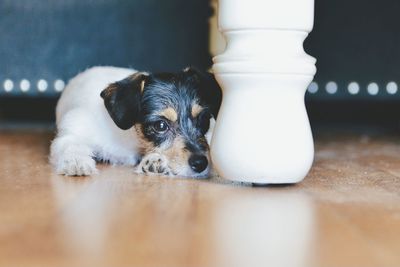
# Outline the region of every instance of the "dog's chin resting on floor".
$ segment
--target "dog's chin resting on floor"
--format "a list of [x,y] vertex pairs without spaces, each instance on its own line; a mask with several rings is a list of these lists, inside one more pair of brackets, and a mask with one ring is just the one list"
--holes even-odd
[[136,173],[192,177],[208,177],[211,170],[209,151],[209,143],[213,126],[221,103],[221,91],[213,75],[189,68],[177,73],[153,73],[140,72],[130,69],[111,67],[94,67],[83,72],[71,79],[61,96],[56,109],[57,135],[51,145],[50,154],[50,161],[57,173],[72,176],[83,176],[97,173],[96,162],[103,162],[133,166]]

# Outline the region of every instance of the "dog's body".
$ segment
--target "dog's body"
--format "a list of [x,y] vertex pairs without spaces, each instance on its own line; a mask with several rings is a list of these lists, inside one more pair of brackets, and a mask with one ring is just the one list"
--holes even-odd
[[[188,98],[192,89],[187,89],[193,82],[193,78],[188,78],[187,71],[177,74],[162,74],[153,76],[130,69],[111,67],[94,67],[83,72],[71,80],[66,87],[57,105],[56,118],[58,133],[51,146],[50,161],[58,173],[68,175],[90,175],[96,172],[96,161],[108,162],[112,164],[137,165],[138,172],[188,176],[206,176],[211,168],[207,166],[208,154],[208,146],[200,145],[189,140],[201,140],[200,132],[188,129],[197,123],[197,112],[204,110],[204,105],[200,106],[200,97],[194,93],[190,108],[192,115],[186,115],[179,97],[170,97],[186,92],[181,98]],[[206,161],[206,168],[190,165],[182,163],[178,156],[187,157],[194,154],[199,156],[201,152],[206,155],[201,158]],[[165,85],[165,100],[162,96],[154,96],[150,94],[159,90]],[[206,135],[209,143],[212,127],[211,126]],[[150,115],[153,110],[158,108],[162,111]],[[162,119],[150,121],[156,115]],[[182,128],[189,119],[191,124]],[[190,157],[189,162],[194,162]]]
[[119,164],[136,165],[139,159],[136,131],[132,130],[123,130],[117,127],[109,115],[100,96],[101,91],[111,83],[125,78],[135,72],[134,70],[110,67],[95,67],[84,72],[72,79],[66,87],[57,105],[56,114],[56,120],[58,132],[57,137],[52,144],[51,149],[51,161],[55,167],[58,173],[70,175],[90,175],[96,172],[95,162],[94,158],[101,160],[108,161],[112,164]]

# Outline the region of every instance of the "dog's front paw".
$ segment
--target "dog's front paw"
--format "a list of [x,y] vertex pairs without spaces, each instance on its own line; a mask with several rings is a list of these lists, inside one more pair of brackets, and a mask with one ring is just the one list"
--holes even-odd
[[167,175],[165,176],[171,175],[171,172],[166,160],[165,157],[157,153],[153,153],[145,156],[141,161],[136,170],[137,170],[138,173],[150,174],[163,175]]
[[88,176],[97,173],[96,165],[95,160],[88,156],[76,156],[74,157],[65,157],[59,160],[56,167],[56,170],[58,174],[63,174],[69,176]]

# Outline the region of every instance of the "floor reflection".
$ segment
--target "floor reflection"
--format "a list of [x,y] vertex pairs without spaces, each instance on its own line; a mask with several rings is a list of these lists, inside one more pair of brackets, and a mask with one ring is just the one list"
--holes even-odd
[[116,190],[111,190],[112,185],[110,180],[97,177],[78,178],[72,177],[55,176],[51,178],[54,195],[60,211],[60,217],[61,233],[67,253],[71,254],[71,257],[76,260],[92,264],[101,263],[102,257],[106,249],[106,242],[107,238],[110,233],[111,223],[115,206],[115,201],[117,194]]
[[215,241],[218,266],[250,266],[254,267],[263,266],[285,267],[290,266],[294,267],[311,266],[307,260],[312,252],[312,244],[314,225],[314,209],[308,196],[300,193],[280,192],[273,192],[269,191],[262,194],[230,195],[221,201],[215,210]]

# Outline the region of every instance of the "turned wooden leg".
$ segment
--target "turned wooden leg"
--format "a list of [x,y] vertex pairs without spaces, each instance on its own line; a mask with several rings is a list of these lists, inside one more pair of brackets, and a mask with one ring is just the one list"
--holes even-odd
[[219,27],[228,42],[224,52],[214,58],[213,71],[223,90],[223,101],[215,129],[211,147],[211,155],[216,170],[223,178],[254,183],[295,183],[301,181],[307,174],[312,164],[314,152],[312,135],[304,103],[304,95],[307,87],[315,75],[315,59],[304,52],[303,43],[313,26],[314,0],[219,0]]

